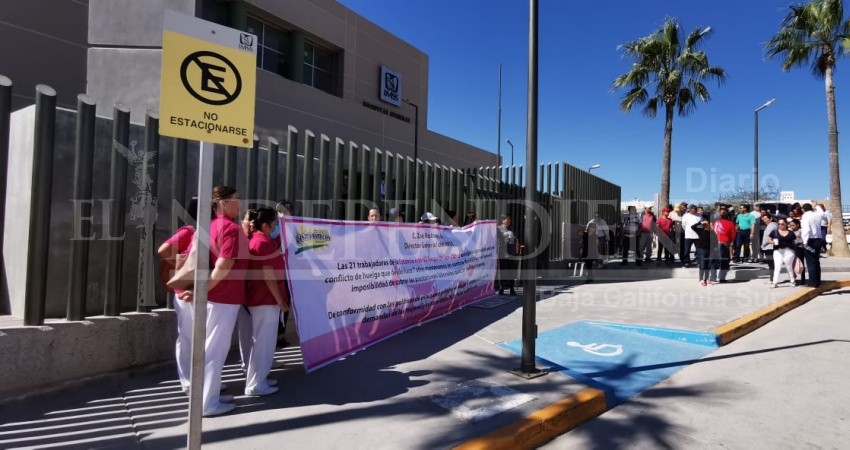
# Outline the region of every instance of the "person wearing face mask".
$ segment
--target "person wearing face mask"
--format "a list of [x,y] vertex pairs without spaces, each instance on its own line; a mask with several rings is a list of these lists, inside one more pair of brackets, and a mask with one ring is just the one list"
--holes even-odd
[[250,276],[247,285],[246,304],[250,312],[253,334],[253,344],[247,368],[245,395],[263,396],[274,393],[279,389],[271,385],[267,379],[273,363],[279,314],[289,310],[288,292],[284,284],[284,266],[279,240],[281,227],[276,211],[270,208],[259,208],[253,221],[254,232],[249,243],[249,249],[251,256],[249,267]]

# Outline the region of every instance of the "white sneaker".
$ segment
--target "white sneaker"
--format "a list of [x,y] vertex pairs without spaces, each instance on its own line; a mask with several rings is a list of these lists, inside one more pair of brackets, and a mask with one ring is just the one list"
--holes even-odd
[[267,386],[262,388],[248,389],[245,390],[245,395],[250,396],[264,396],[273,394],[277,392],[279,388],[270,386]]
[[204,411],[203,414],[204,417],[208,417],[220,415],[233,411],[237,407],[231,403],[219,403],[211,408]]
[[234,396],[232,395],[220,395],[219,398],[219,402],[222,403],[232,403],[234,400]]
[[273,387],[278,385],[278,380],[269,378],[265,380],[269,386]]

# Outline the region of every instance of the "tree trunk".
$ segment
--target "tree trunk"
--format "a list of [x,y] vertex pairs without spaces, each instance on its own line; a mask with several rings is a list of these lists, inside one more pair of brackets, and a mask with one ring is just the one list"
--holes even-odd
[[662,166],[661,183],[659,195],[659,205],[655,205],[658,212],[669,204],[670,186],[671,149],[673,114],[674,116],[674,105],[669,104],[665,104],[665,123],[664,140],[662,162]]
[[831,228],[832,240],[831,252],[833,256],[842,257],[850,257],[850,249],[847,243],[843,223],[839,165],[838,144],[838,133],[836,119],[836,110],[833,80],[833,66],[828,66],[825,71],[825,84],[828,120],[828,138],[830,181],[830,209],[833,219]]

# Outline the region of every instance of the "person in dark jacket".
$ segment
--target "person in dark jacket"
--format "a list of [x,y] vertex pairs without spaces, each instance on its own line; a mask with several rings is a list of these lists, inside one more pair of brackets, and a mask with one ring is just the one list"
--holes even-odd
[[[699,284],[702,286],[712,285],[716,283],[717,277],[717,259],[711,257],[711,249],[716,246],[717,237],[709,222],[708,218],[704,217],[700,222],[691,226],[691,228],[698,236],[696,243],[696,253],[699,270]],[[714,247],[711,242],[715,243]]]

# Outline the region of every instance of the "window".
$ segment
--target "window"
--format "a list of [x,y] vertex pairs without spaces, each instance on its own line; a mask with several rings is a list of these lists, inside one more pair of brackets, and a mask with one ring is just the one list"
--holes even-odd
[[335,81],[336,73],[336,63],[337,57],[336,53],[313,44],[309,42],[305,42],[304,59],[304,83],[329,93],[336,95]]
[[249,16],[247,19],[247,31],[256,35],[258,39],[257,63],[257,67],[277,74],[282,76],[286,76],[287,67],[286,54],[289,43],[288,31],[276,28],[253,17]]

